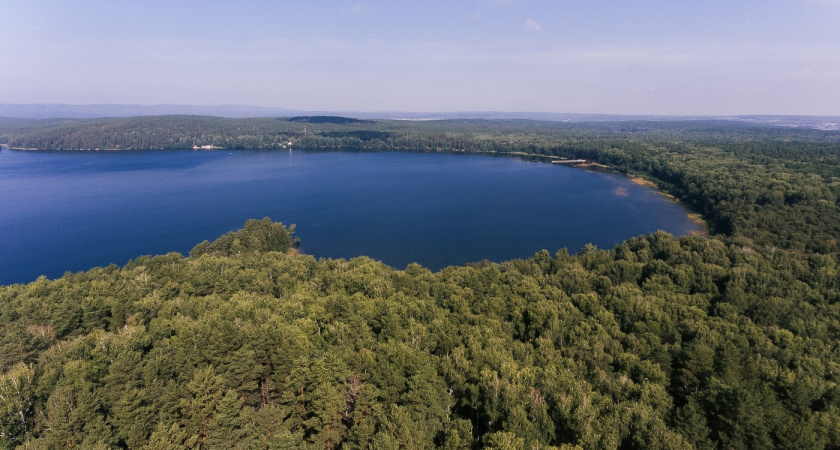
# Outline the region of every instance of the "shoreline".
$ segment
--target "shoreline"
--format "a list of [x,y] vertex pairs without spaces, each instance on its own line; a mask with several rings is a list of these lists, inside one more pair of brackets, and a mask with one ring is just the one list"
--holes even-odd
[[693,223],[701,228],[701,230],[696,230],[691,232],[690,235],[695,236],[702,236],[707,237],[710,235],[707,222],[704,220],[701,214],[692,210],[672,194],[664,190],[654,182],[645,178],[633,175],[627,175],[628,179],[633,183],[642,186],[648,187],[656,190],[661,195],[677,203],[687,211],[686,218]]
[[656,190],[658,194],[680,205],[686,212],[685,216],[688,220],[701,228],[700,230],[692,230],[688,235],[695,236],[709,237],[710,234],[707,222],[703,219],[702,214],[694,211],[672,194],[664,190],[655,182],[640,176],[619,172],[606,165],[589,160],[586,162],[572,162],[563,164],[562,161],[570,161],[570,160],[552,155],[532,154],[525,152],[511,152],[507,153],[491,152],[476,152],[481,154],[504,155],[508,155],[516,157],[525,157],[537,159],[548,160],[552,163],[559,161],[566,167],[588,170],[608,172],[626,177],[630,181],[634,184],[651,188]]
[[221,147],[211,147],[205,146],[201,147],[169,148],[145,148],[141,149],[129,148],[84,148],[62,149],[46,149],[36,148],[14,147],[0,146],[1,150],[21,151],[44,152],[120,152],[143,151],[176,151],[189,150],[193,151],[204,150],[239,150],[237,149],[228,149]]

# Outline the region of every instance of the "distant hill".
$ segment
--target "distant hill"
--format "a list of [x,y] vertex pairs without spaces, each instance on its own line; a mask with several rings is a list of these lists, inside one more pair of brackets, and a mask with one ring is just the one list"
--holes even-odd
[[359,119],[391,119],[414,120],[465,119],[522,119],[577,123],[586,122],[647,121],[727,120],[747,122],[773,126],[830,130],[840,130],[840,116],[754,115],[730,116],[684,116],[593,114],[536,112],[471,111],[437,112],[377,111],[372,112],[356,111],[311,111],[295,110],[278,107],[265,107],[242,105],[213,105],[209,106],[181,105],[97,104],[91,105],[43,104],[0,104],[0,117],[29,119],[89,118],[154,116],[163,115],[196,115],[235,118],[312,116],[340,116]]
[[202,115],[234,118],[257,117],[272,117],[300,115],[302,112],[281,108],[234,105],[201,106],[189,105],[132,105],[110,104],[84,105],[50,104],[0,104],[0,117],[39,119],[64,118],[84,118],[127,117],[169,115]]

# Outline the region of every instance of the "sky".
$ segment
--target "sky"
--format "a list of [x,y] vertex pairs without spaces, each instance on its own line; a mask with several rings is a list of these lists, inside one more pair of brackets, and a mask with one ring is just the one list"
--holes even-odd
[[269,1],[162,0],[126,1],[102,0],[0,0],[0,103],[252,105],[314,111],[396,111],[429,112],[483,111],[609,114],[700,115],[780,114],[785,115],[840,115],[840,0],[584,0],[471,0]]

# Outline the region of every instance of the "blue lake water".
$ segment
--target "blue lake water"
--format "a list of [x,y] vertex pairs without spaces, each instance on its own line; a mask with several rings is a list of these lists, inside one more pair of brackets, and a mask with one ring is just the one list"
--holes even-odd
[[41,274],[53,279],[68,271],[78,271],[114,263],[121,265],[138,256],[176,251],[186,254],[197,243],[242,227],[246,219],[268,217],[286,224],[296,224],[303,252],[319,257],[345,258],[366,255],[401,269],[413,261],[431,269],[485,259],[496,261],[527,257],[544,248],[552,252],[564,247],[575,253],[589,242],[606,249],[630,237],[661,229],[682,236],[700,228],[687,219],[683,208],[649,188],[634,184],[618,175],[508,158],[448,154],[252,151],[39,152],[0,151],[0,156],[0,284],[31,282]]

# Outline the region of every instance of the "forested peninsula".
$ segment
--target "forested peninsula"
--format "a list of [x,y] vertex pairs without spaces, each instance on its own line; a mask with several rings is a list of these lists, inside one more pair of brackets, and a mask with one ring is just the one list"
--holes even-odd
[[572,123],[525,121],[367,121],[334,117],[261,119],[168,116],[121,119],[53,120],[0,120],[0,143],[9,148],[52,150],[127,150],[217,147],[234,148],[465,152],[551,159],[579,159],[653,182],[705,218],[711,236],[675,237],[662,232],[636,237],[607,250],[589,246],[577,254],[550,248],[524,260],[473,263],[432,272],[415,264],[396,269],[362,256],[349,260],[318,259],[297,252],[293,229],[268,218],[247,221],[243,229],[198,245],[187,255],[141,256],[123,267],[112,266],[21,285],[0,286],[0,447],[23,448],[461,448],[840,448],[840,284],[837,241],[840,228],[840,133],[715,121]]

